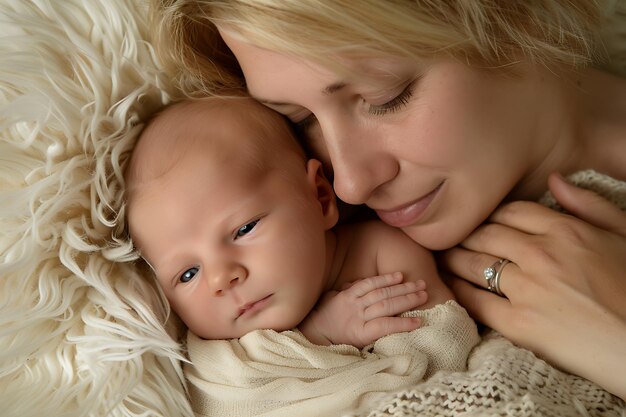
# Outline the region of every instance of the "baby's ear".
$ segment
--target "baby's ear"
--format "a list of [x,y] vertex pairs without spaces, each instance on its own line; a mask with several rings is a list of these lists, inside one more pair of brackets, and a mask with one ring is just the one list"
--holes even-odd
[[307,163],[307,178],[308,182],[313,188],[316,193],[316,197],[321,206],[323,217],[324,215],[325,225],[327,229],[334,227],[338,221],[338,209],[336,199],[332,185],[325,176],[323,171],[321,162],[315,159],[310,159]]

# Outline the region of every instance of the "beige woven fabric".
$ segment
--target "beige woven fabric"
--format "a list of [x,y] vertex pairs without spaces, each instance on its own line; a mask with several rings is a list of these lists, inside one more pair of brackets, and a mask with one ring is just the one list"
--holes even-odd
[[413,386],[440,370],[461,371],[466,369],[466,360],[470,351],[480,340],[474,323],[463,308],[453,300],[428,310],[408,313],[423,318],[424,326],[411,332],[394,334],[381,338],[372,345],[361,350],[348,345],[319,346],[311,343],[298,331],[277,332],[270,330],[253,331],[239,339],[223,340],[202,340],[189,332],[188,338],[188,351],[193,364],[185,368],[190,387],[193,408],[197,415],[208,416],[334,416],[357,408],[368,409],[380,402],[381,396],[406,386]]
[[471,355],[466,372],[439,372],[427,381],[382,400],[372,412],[359,414],[371,417],[448,416],[497,416],[534,417],[538,416],[555,417],[615,417],[626,416],[626,406],[624,402],[588,380],[560,371],[539,359],[530,351],[517,347],[494,331],[490,331]]

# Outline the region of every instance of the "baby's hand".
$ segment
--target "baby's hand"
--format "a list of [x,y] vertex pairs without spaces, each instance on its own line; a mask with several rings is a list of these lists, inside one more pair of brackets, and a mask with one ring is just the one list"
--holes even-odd
[[361,348],[386,335],[393,333],[411,331],[420,327],[421,319],[414,317],[397,317],[397,315],[418,307],[427,302],[426,285],[424,281],[404,282],[402,274],[398,272],[364,279],[355,282],[347,288],[340,291],[329,291],[320,300],[316,306],[299,326],[300,331],[312,342],[320,345],[337,344],[349,344]]

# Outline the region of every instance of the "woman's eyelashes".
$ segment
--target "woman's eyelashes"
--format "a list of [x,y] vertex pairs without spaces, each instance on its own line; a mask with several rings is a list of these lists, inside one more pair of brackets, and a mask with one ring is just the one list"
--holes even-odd
[[397,111],[406,106],[410,101],[413,95],[415,81],[411,81],[397,96],[385,103],[379,105],[375,105],[369,104],[368,113],[375,115],[380,116]]
[[[399,110],[406,106],[410,101],[413,95],[416,82],[416,79],[407,84],[405,88],[395,97],[385,103],[376,105],[370,104],[365,100],[366,103],[367,113],[378,116],[382,116]],[[296,129],[300,133],[306,133],[317,121],[316,116],[312,113],[300,121],[293,123]]]

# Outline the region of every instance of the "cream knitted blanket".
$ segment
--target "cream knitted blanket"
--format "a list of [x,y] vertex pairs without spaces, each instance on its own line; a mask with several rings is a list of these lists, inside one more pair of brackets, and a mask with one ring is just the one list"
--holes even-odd
[[276,332],[272,330],[256,330],[239,339],[223,340],[203,340],[189,332],[188,339],[188,352],[193,365],[186,366],[185,371],[189,382],[193,408],[197,415],[206,416],[331,416],[348,414],[351,410],[368,409],[379,403],[383,395],[404,387],[416,385],[438,371],[462,371],[466,369],[466,360],[470,351],[480,340],[474,323],[463,308],[453,300],[425,311],[413,311],[406,314],[423,317],[425,323],[421,328],[407,333],[392,334],[361,350],[349,345],[319,346],[311,343],[298,331]]
[[[550,416],[611,417],[626,416],[626,403],[590,381],[558,370],[538,358],[530,351],[517,347],[494,331],[489,331],[477,348],[473,350],[468,361],[468,369],[464,372],[440,371],[426,382],[396,393],[382,401],[367,417],[393,416],[397,417],[420,416]],[[568,180],[580,187],[592,190],[605,197],[622,209],[626,211],[626,183],[586,169],[571,175]],[[549,192],[539,202],[555,209],[560,209]]]
[[[456,302],[449,302],[433,309],[416,313],[426,318],[426,326],[412,332],[387,336],[362,351],[346,345],[324,347],[311,344],[298,332],[255,331],[238,340],[222,341],[206,341],[188,334],[188,351],[192,364],[185,366],[194,412],[199,416],[366,416],[370,417],[447,416],[593,416],[626,417],[626,403],[590,381],[558,370],[538,358],[530,351],[517,347],[494,331],[488,331],[478,346],[469,353],[478,340],[473,322]],[[599,192],[626,211],[626,184],[592,171],[581,171],[568,178],[572,183]],[[541,202],[558,210],[553,199],[548,193]]]

